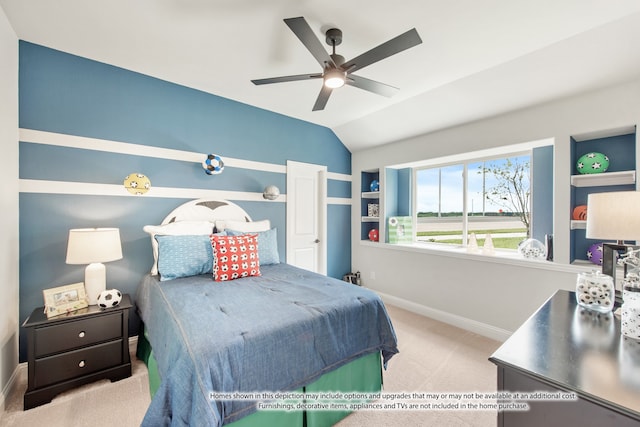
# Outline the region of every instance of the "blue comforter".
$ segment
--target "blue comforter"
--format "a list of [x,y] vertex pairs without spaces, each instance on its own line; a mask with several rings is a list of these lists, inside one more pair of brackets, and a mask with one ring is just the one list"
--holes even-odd
[[395,333],[382,301],[375,293],[339,280],[320,275],[285,264],[261,266],[262,276],[245,278],[227,282],[214,282],[209,274],[161,282],[155,276],[146,276],[138,291],[137,304],[156,358],[162,381],[142,424],[146,426],[181,425],[217,426],[234,421],[255,411],[255,402],[209,399],[212,392],[251,392],[295,390],[315,380],[323,374],[366,354],[381,350],[384,364],[398,351]]

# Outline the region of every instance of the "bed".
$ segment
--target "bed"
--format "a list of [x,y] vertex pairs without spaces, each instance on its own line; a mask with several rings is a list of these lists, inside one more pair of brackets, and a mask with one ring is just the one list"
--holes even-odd
[[[282,263],[273,251],[275,230],[265,221],[252,221],[248,214],[238,206],[228,201],[196,200],[180,206],[168,215],[160,226],[144,227],[151,236],[155,262],[151,273],[144,277],[138,289],[136,301],[144,332],[139,335],[138,356],[148,364],[152,399],[142,425],[255,426],[299,426],[318,427],[332,425],[350,412],[347,407],[334,410],[291,410],[280,397],[289,392],[294,396],[324,392],[372,392],[380,390],[382,383],[381,369],[398,350],[394,330],[383,303],[375,293],[357,286]],[[233,247],[247,249],[245,269],[224,268],[233,255],[241,254],[236,261],[244,266],[242,254],[232,251]],[[200,234],[210,226],[210,235]],[[257,263],[250,264],[254,253]]]

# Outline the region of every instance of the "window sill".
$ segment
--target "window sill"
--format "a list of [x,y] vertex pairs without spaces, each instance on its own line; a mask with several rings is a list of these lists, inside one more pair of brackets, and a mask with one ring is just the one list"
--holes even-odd
[[592,264],[569,265],[543,260],[531,260],[522,258],[516,251],[495,249],[495,253],[490,255],[482,253],[482,248],[479,248],[477,253],[469,252],[464,248],[457,246],[442,245],[422,243],[404,244],[392,244],[363,240],[359,243],[363,246],[375,247],[387,250],[392,250],[408,252],[421,253],[440,256],[495,263],[506,265],[513,265],[531,268],[573,273],[587,272],[598,268]]

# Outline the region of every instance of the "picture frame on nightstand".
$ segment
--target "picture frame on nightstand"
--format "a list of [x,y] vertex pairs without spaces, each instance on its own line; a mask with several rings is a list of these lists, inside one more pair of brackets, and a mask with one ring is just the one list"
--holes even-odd
[[43,290],[44,304],[44,310],[47,318],[57,316],[88,307],[88,302],[85,288],[83,282],[75,283]]

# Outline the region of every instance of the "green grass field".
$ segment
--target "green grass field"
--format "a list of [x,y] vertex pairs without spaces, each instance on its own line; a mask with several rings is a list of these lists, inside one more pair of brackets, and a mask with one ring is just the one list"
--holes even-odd
[[[492,241],[495,248],[512,249],[517,249],[519,244],[523,239],[522,237],[512,237],[504,238],[496,237],[492,236]],[[453,239],[451,240],[439,240],[438,243],[457,244],[462,244],[462,239]],[[481,239],[477,239],[478,247],[483,247],[485,239]]]
[[[469,230],[469,233],[484,234],[488,233],[492,234],[509,233],[526,233],[526,228],[517,228],[515,229],[510,229],[476,230]],[[436,236],[457,234],[461,232],[457,231],[435,231],[433,232],[417,232],[417,236]]]
[[[504,229],[482,230],[470,230],[469,233],[484,234],[488,233],[492,235],[492,241],[495,248],[512,249],[517,249],[519,244],[525,237],[500,237],[500,233],[526,233],[526,228],[519,228],[517,229]],[[418,232],[417,236],[422,237],[450,235],[454,235],[460,233],[457,231],[439,231],[435,232]],[[458,239],[454,239],[438,240],[438,243],[455,244],[462,245],[462,238]],[[478,238],[477,242],[480,249],[484,244],[485,238]]]

